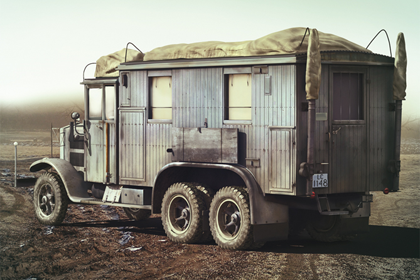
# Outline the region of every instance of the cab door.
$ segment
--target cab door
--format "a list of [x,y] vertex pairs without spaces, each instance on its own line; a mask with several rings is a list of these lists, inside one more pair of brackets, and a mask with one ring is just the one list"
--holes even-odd
[[86,112],[85,133],[85,181],[102,183],[107,184],[113,184],[117,183],[116,165],[116,122],[116,101],[117,95],[115,83],[105,82],[101,84],[86,84],[85,91]]

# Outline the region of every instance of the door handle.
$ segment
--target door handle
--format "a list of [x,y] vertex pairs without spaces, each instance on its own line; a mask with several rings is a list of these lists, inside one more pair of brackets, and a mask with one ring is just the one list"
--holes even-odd
[[[341,130],[341,127],[340,127],[337,129],[332,131],[332,133],[330,132],[325,133],[328,134],[328,138],[327,142],[331,142],[331,138],[331,134],[336,135],[337,135],[340,130]],[[333,145],[334,143],[334,141],[332,141]]]
[[335,135],[339,134],[338,133],[341,129],[341,127],[339,127],[339,128],[333,131],[332,133]]

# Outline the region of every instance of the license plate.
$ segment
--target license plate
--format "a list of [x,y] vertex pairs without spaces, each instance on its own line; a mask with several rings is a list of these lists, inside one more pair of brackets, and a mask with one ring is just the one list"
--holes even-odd
[[328,186],[328,174],[314,174],[313,176],[313,180],[312,187],[315,188],[327,188]]

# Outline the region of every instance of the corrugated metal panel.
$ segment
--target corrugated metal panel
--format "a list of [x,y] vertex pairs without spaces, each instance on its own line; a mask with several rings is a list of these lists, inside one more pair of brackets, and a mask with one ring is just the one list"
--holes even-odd
[[109,173],[111,174],[110,179],[110,183],[117,183],[117,163],[116,165],[117,157],[116,136],[118,132],[116,130],[116,124],[114,123],[109,123],[109,143],[108,141],[109,148],[108,146],[109,152]]
[[369,74],[369,100],[370,108],[369,117],[370,121],[369,136],[369,176],[368,181],[369,189],[373,191],[378,191],[392,187],[393,178],[394,174],[388,171],[388,166],[389,160],[394,159],[395,120],[394,111],[389,110],[389,103],[394,103],[392,92],[393,71],[392,67],[377,67],[370,67]]
[[132,184],[134,185],[139,183],[145,181],[145,139],[144,135],[145,127],[145,110],[120,110],[120,154],[119,158],[120,162],[120,170],[119,174],[121,184]]
[[270,179],[269,190],[270,193],[293,193],[293,185],[295,182],[295,176],[296,172],[295,167],[295,148],[294,150],[295,129],[283,129],[278,128],[274,129],[270,129],[270,143],[269,147],[270,155],[270,160],[269,181]]
[[[327,120],[316,120],[315,125],[315,163],[329,163],[329,140],[328,135],[329,127],[328,122],[329,124],[329,108],[328,104],[329,100],[329,91],[328,66],[323,64],[322,68],[321,83],[319,95],[319,98],[316,102],[316,113],[323,113],[327,115]],[[328,165],[322,166],[318,164],[315,168],[319,171],[322,170],[323,172],[328,173]]]
[[147,106],[148,94],[148,80],[147,71],[137,71],[135,72],[130,72],[130,93],[131,91],[130,97],[131,107],[145,107]]
[[[260,167],[250,167],[260,184],[266,192],[292,194],[296,173],[296,157],[290,155],[296,137],[293,129],[270,132],[269,126],[283,126],[292,127],[296,126],[296,79],[296,65],[284,65],[280,66],[269,66],[269,75],[271,75],[271,95],[264,94],[264,82],[265,74],[253,74],[252,87],[252,124],[223,124],[223,109],[224,77],[222,68],[188,69],[172,70],[173,117],[173,123],[150,123],[146,125],[145,137],[146,143],[145,162],[142,161],[140,154],[134,155],[124,148],[126,136],[121,135],[120,162],[121,168],[126,168],[130,174],[142,174],[139,170],[128,169],[146,163],[144,182],[134,181],[126,182],[137,185],[152,185],[157,174],[162,167],[171,161],[172,157],[166,150],[172,146],[171,127],[203,127],[206,117],[209,128],[237,128],[245,138],[246,146],[245,154],[239,155],[243,158],[260,158]],[[131,93],[132,97],[131,106],[145,106],[148,93],[147,86],[141,86],[142,81],[147,83],[145,74],[140,71],[131,73],[132,89]],[[270,143],[275,143],[277,153],[273,155],[270,150]],[[126,128],[121,128],[122,134],[133,133],[132,129]],[[281,145],[281,150],[277,149],[277,145]],[[133,84],[133,77],[138,80]],[[126,121],[121,119],[121,126]],[[124,177],[122,171],[119,176]],[[270,185],[270,180],[274,183]]]
[[[266,95],[264,91],[264,77],[267,75],[254,75],[253,83],[255,84],[253,105],[255,103],[255,113],[253,120],[253,132],[251,144],[252,156],[261,160],[261,168],[254,168],[257,180],[267,193],[277,193],[292,194],[292,186],[295,182],[296,172],[289,172],[295,170],[296,160],[296,156],[290,157],[291,148],[293,148],[296,141],[296,135],[289,129],[287,133],[282,129],[269,130],[269,126],[274,127],[296,127],[296,65],[282,65],[280,66],[268,66],[269,71],[268,75],[271,76],[271,95]],[[277,153],[270,149],[270,144],[273,149],[282,152]],[[282,150],[277,149],[281,144]]]
[[328,189],[330,193],[359,192],[363,192],[367,191],[367,177],[368,173],[366,155],[367,157],[366,129],[366,125],[333,125],[333,130],[337,131],[341,126],[341,128],[337,134],[332,136],[333,143],[331,165],[331,172]]
[[[296,91],[295,87],[296,83],[296,67],[293,65],[284,65],[282,66],[270,66],[268,75],[271,75],[271,95],[264,94],[264,79],[266,75],[262,74],[254,74],[252,82],[253,91],[252,100],[253,108],[252,125],[242,125],[226,124],[222,127],[231,128],[238,128],[240,132],[246,135],[246,158],[253,158],[260,159],[260,167],[248,167],[255,176],[262,188],[268,193],[287,193],[291,194],[292,186],[295,181],[296,172],[290,172],[296,164],[296,157],[284,156],[288,153],[285,146],[296,141],[295,134],[290,132],[291,137],[278,137],[279,132],[271,132],[268,126],[281,126],[294,127],[296,124]],[[273,139],[275,144],[283,145],[283,152],[273,155],[270,144]]]
[[197,69],[175,70],[172,72],[173,92],[173,123],[174,127],[203,127],[206,117],[209,128],[220,128],[222,124],[223,101],[222,103],[223,81],[222,68],[206,68],[204,69]]
[[131,106],[131,96],[132,78],[133,71],[132,73],[128,72],[122,72],[120,73],[119,92],[119,106],[122,107],[127,106],[127,107]]
[[[332,140],[329,137],[329,125],[331,121],[329,106],[329,65],[322,65],[320,92],[319,93],[319,99],[315,101],[316,109],[316,113],[326,114],[327,120],[316,120],[315,123],[315,173],[329,173],[331,165],[330,160],[330,144]],[[332,186],[330,183],[330,187],[327,189],[320,188],[316,190],[318,194],[322,194],[331,193]],[[303,133],[305,140],[307,136],[307,114],[305,114],[305,129],[301,128],[301,132]],[[302,161],[306,162],[306,141],[305,142],[305,159]],[[321,165],[322,162],[325,165]]]
[[146,167],[147,165],[146,173],[146,181],[143,185],[152,186],[155,178],[160,169],[165,165],[171,162],[172,158],[172,154],[168,153],[167,149],[172,147],[172,141],[171,130],[172,124],[156,124],[148,123],[146,127]]

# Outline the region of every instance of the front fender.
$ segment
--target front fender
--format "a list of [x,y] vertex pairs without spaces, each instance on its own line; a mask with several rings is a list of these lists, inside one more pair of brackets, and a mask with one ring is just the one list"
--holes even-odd
[[69,162],[62,159],[56,158],[44,158],[31,164],[30,169],[31,172],[36,172],[41,170],[46,169],[54,168],[57,172],[63,182],[68,196],[70,200],[74,203],[79,203],[83,199],[90,198],[87,192],[87,188],[82,175],[78,173],[75,169]]

